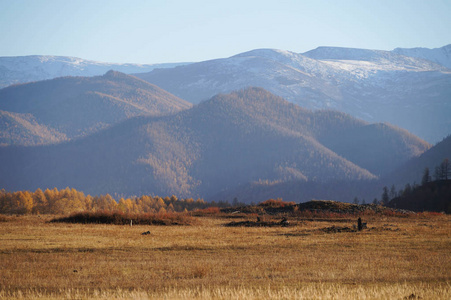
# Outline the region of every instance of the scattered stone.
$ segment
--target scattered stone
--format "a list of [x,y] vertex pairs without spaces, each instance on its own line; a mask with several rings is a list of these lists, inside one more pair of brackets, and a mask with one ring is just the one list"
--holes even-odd
[[356,232],[356,230],[349,227],[331,226],[333,227],[328,227],[320,229],[322,231],[326,233],[332,233],[349,232]]
[[418,296],[413,293],[412,294],[403,298],[403,299],[407,300],[414,299],[422,299],[422,297]]
[[243,221],[239,222],[232,222],[224,224],[225,227],[286,227],[291,225],[287,222],[289,221],[283,223],[281,222],[272,222],[256,221],[258,222],[250,221]]
[[280,223],[281,225],[285,227],[285,226],[289,226],[289,222],[288,222],[287,218],[284,217],[282,221]]

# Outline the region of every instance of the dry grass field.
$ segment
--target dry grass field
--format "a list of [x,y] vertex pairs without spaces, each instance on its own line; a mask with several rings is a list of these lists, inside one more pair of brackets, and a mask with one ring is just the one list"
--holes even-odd
[[[215,217],[197,217],[194,226],[147,226],[49,223],[50,216],[0,216],[0,299],[269,299],[451,299],[451,216],[435,214],[404,217],[367,216],[368,228],[360,232],[340,232],[335,228],[352,226],[351,220],[290,220],[291,227],[224,227],[231,219]],[[149,230],[150,234],[141,235]]]

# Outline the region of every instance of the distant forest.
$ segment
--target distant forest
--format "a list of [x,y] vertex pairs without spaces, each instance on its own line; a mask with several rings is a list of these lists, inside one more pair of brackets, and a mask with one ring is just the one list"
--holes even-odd
[[433,177],[431,176],[429,168],[425,167],[423,175],[421,185],[414,184],[413,186],[407,184],[404,189],[397,192],[394,189],[394,185],[390,191],[385,186],[383,192],[380,203],[389,207],[406,209],[419,212],[424,211],[437,211],[451,213],[451,163],[448,159],[444,159],[442,163],[435,168]]
[[[202,199],[193,200],[193,198],[179,199],[174,195],[170,197],[164,197],[144,195],[139,197],[121,198],[117,201],[109,194],[97,196],[86,195],[82,192],[68,187],[60,190],[56,188],[43,191],[38,188],[35,192],[25,191],[8,192],[4,189],[0,190],[0,214],[69,214],[79,212],[120,211],[124,213],[152,213],[185,212],[212,207],[226,207],[244,205],[235,198],[232,204],[226,201],[214,202],[207,202]],[[421,185],[413,184],[407,184],[404,189],[396,191],[394,184],[390,189],[385,185],[380,202],[375,198],[372,203],[395,208],[416,211],[443,211],[451,214],[451,162],[446,157],[440,165],[436,166],[432,177],[429,168],[424,169]],[[354,203],[359,203],[356,196]]]
[[183,199],[179,199],[175,196],[168,197],[150,196],[146,195],[127,199],[121,198],[117,201],[109,194],[98,196],[94,196],[86,195],[82,192],[68,188],[60,190],[56,188],[43,191],[39,188],[34,192],[27,191],[7,192],[4,189],[0,190],[0,214],[68,214],[78,212],[119,211],[126,213],[156,213],[177,212],[190,211],[214,206],[219,207],[226,207],[231,205],[226,202],[206,202],[202,199],[195,200],[191,198]]

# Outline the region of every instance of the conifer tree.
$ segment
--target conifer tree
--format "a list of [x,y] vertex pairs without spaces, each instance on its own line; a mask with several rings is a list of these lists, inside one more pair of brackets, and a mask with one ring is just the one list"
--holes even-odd
[[389,194],[388,187],[384,186],[383,191],[383,192],[381,200],[381,204],[383,205],[387,205],[390,199],[389,198]]
[[429,181],[430,183],[430,174],[429,169],[427,166],[424,170],[422,179],[421,184],[422,185],[424,185],[428,183]]
[[395,185],[394,184],[391,186],[390,193],[390,200],[396,197],[397,195],[397,193]]
[[436,180],[447,180],[451,178],[451,164],[448,158],[445,158],[441,164],[435,168],[435,172],[434,176]]

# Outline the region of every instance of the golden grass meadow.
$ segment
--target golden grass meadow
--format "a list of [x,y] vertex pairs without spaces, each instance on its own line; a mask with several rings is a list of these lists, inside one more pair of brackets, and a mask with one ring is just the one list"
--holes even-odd
[[348,219],[289,219],[290,227],[225,227],[225,223],[249,220],[256,216],[236,215],[224,215],[196,216],[191,226],[116,225],[49,223],[54,216],[0,216],[0,299],[451,299],[451,216],[439,214],[417,214],[408,217],[375,215],[363,217],[369,228],[362,231],[349,232],[329,229],[352,227],[356,220]]

